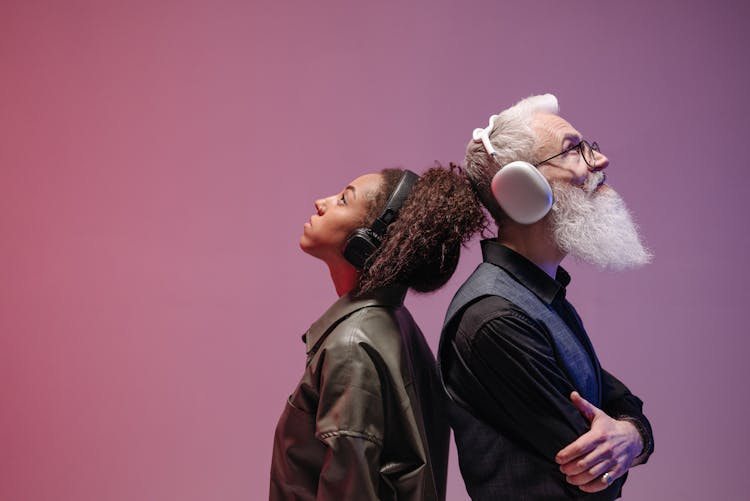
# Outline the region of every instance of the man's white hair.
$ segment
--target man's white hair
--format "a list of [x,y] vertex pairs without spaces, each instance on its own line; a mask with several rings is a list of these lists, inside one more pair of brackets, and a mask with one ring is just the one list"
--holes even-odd
[[506,216],[495,199],[491,191],[491,181],[498,170],[503,166],[513,161],[520,160],[535,164],[539,159],[536,152],[538,139],[531,126],[532,119],[538,113],[543,112],[558,114],[559,109],[556,97],[551,94],[543,94],[529,97],[520,101],[513,106],[496,115],[487,129],[490,142],[495,151],[495,159],[492,158],[481,141],[471,140],[467,146],[465,161],[465,171],[482,203],[488,210],[499,226]]

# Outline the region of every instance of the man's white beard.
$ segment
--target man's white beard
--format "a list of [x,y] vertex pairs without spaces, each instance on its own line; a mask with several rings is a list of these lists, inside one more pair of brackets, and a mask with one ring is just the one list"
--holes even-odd
[[598,184],[603,178],[603,173],[598,172],[588,176],[587,182],[583,189],[566,183],[552,183],[554,202],[550,215],[550,220],[555,242],[561,250],[582,260],[606,269],[619,270],[641,266],[650,262],[652,255],[643,245],[636,226],[622,199],[615,191],[608,187],[595,191]]

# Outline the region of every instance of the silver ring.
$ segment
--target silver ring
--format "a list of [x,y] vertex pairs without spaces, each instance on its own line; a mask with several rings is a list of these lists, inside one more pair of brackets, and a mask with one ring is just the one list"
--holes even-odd
[[614,479],[613,480],[612,474],[611,472],[607,472],[603,474],[601,478],[603,483],[607,485],[611,484]]

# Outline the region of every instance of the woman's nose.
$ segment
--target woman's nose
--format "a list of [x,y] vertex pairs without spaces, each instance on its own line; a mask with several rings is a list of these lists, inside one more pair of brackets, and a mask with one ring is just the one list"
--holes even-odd
[[314,204],[318,215],[322,215],[325,211],[325,199],[319,199],[314,202]]

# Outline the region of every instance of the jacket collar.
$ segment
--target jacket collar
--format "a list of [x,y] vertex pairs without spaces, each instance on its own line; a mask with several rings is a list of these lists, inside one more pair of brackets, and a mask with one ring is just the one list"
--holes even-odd
[[392,306],[397,307],[402,305],[408,288],[400,285],[395,285],[375,290],[362,296],[354,297],[348,294],[341,297],[315,322],[311,326],[302,338],[306,345],[306,353],[311,353],[320,343],[335,325],[354,312],[360,309],[371,306]]

